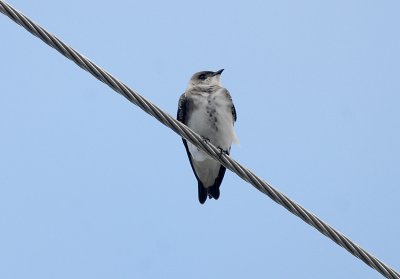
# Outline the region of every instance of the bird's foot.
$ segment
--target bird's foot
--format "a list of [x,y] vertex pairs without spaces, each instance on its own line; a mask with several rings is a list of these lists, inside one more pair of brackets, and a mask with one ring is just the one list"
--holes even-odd
[[219,153],[219,157],[221,158],[223,154],[225,155],[229,155],[229,152],[228,151],[223,149],[224,148],[218,147]]
[[210,139],[206,137],[202,136],[201,136],[203,140],[204,141],[210,143]]

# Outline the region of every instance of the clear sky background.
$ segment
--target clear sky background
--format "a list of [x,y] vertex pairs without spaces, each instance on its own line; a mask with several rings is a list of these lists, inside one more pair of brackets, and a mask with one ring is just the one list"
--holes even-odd
[[[231,92],[238,114],[236,129],[241,145],[232,147],[232,156],[283,192],[391,266],[400,271],[400,129],[400,68],[400,1],[211,1],[91,1],[9,0],[13,6],[171,114],[175,116],[178,100],[194,71],[225,69],[221,82]],[[201,206],[197,199],[197,185],[180,138],[168,129],[5,17],[0,14],[0,278],[373,278],[382,278],[379,273],[370,268],[232,173],[228,171],[221,187],[221,200],[209,200]]]

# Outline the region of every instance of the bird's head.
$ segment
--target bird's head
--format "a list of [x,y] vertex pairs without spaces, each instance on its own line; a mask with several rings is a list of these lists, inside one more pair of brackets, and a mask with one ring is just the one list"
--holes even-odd
[[215,72],[209,71],[203,71],[196,73],[191,77],[188,88],[198,87],[219,86],[220,84],[220,76],[224,69]]

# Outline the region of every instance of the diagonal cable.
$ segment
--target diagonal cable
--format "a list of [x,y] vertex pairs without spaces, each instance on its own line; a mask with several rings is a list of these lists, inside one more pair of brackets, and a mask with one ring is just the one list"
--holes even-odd
[[342,247],[387,278],[400,279],[400,274],[390,267],[352,241],[317,217],[313,214],[278,191],[265,181],[227,155],[222,153],[214,146],[207,141],[204,141],[200,136],[185,125],[179,122],[143,97],[118,80],[110,74],[70,47],[6,3],[0,0],[0,12],[4,14],[18,24],[69,59],[120,94],[165,125],[170,128],[176,133],[204,151],[213,158],[218,161],[233,172],[278,203]]

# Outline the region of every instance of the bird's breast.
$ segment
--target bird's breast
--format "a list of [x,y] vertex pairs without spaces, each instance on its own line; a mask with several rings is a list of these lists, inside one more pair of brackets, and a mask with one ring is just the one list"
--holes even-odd
[[224,95],[222,89],[213,93],[201,93],[192,96],[192,110],[188,119],[187,125],[192,129],[202,136],[209,139],[212,144],[223,149],[228,150],[232,142],[234,133],[233,130],[233,118],[231,109],[232,104],[229,98],[225,94]]

